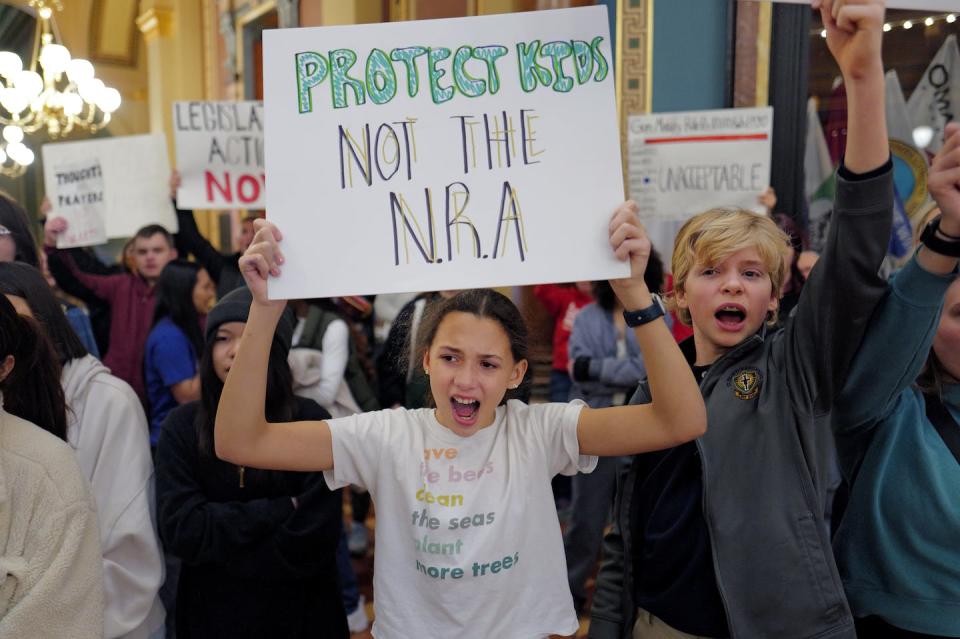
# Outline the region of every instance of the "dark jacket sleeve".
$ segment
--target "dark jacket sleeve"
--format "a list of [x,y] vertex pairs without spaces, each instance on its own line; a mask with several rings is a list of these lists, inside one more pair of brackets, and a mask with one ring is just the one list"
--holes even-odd
[[[624,530],[629,529],[631,505],[633,497],[634,468],[636,459],[627,472],[618,472],[613,522],[610,530],[604,538],[602,559],[596,582],[592,606],[589,633],[590,639],[620,639],[624,636],[629,636],[629,630],[624,627],[632,623],[632,618],[625,618],[625,608],[632,609],[633,593],[624,590],[633,586],[626,584],[627,567],[633,560],[624,540]],[[647,404],[652,400],[646,382],[641,382],[628,403],[632,405]]]
[[[633,560],[625,555],[622,527],[629,525],[629,521],[621,521],[621,517],[615,515],[611,528],[604,538],[601,564],[596,582],[591,611],[591,617],[588,638],[593,639],[620,639],[623,634],[623,626],[630,620],[623,619],[624,562]],[[617,481],[616,501],[614,513],[621,513],[624,473],[619,473]]]
[[416,299],[404,306],[397,315],[390,329],[382,351],[376,362],[379,383],[380,405],[385,408],[390,408],[396,405],[403,405],[405,401],[406,375],[406,367],[409,349],[408,338]]
[[892,412],[901,393],[913,383],[926,361],[938,325],[942,303],[946,292],[956,275],[939,275],[927,273],[913,257],[892,279],[888,292],[870,321],[861,347],[855,357],[847,380],[831,414],[831,420],[843,472],[848,481],[852,480],[867,450],[874,428]]
[[109,266],[100,261],[90,250],[79,248],[67,249],[67,253],[71,256],[78,269],[86,273],[97,275],[111,275],[124,272],[119,265]]
[[176,211],[179,228],[176,238],[178,252],[192,254],[208,273],[213,281],[219,284],[223,270],[229,260],[227,256],[220,253],[212,245],[200,232],[195,220],[194,212],[177,208]]
[[197,403],[180,406],[170,413],[162,426],[156,461],[158,526],[165,548],[189,564],[210,563],[227,566],[239,555],[274,532],[295,510],[290,496],[252,500],[247,502],[212,502],[207,499],[197,475],[199,456],[193,420]]
[[[312,577],[325,571],[335,570],[335,555],[342,531],[342,495],[340,491],[330,491],[321,473],[296,473],[302,477],[301,491],[297,494],[298,506],[272,533],[246,548],[227,565],[227,571],[237,577],[284,580]],[[311,400],[301,399],[297,420],[321,420],[330,418],[329,413]]]
[[893,197],[892,164],[889,160],[881,169],[862,176],[851,175],[844,167],[839,168],[833,217],[823,254],[804,287],[799,302],[785,329],[785,366],[793,404],[803,414],[821,414],[827,412],[843,386],[853,358],[860,345],[870,317],[886,291],[886,283],[878,273],[887,251],[892,225]]
[[103,276],[117,276],[117,271],[108,267],[88,252],[82,249],[56,249],[46,248],[49,269],[59,288],[68,294],[81,300],[89,306],[93,306],[104,303],[106,299],[97,288],[84,281],[84,275]]
[[296,495],[299,505],[273,532],[245,549],[231,559],[226,567],[228,572],[238,577],[284,580],[312,577],[334,567],[336,550],[342,530],[342,494],[329,490],[321,473],[308,473],[303,482],[300,494]]

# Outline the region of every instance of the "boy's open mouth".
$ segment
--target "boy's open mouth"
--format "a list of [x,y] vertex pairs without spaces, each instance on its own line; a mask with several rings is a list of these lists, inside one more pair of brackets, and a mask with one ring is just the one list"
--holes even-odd
[[450,401],[454,419],[459,424],[465,426],[472,426],[476,421],[478,414],[480,405],[480,401],[466,398],[451,397]]
[[728,304],[719,307],[715,313],[715,317],[722,328],[729,330],[738,330],[746,319],[746,312],[743,306],[736,304]]

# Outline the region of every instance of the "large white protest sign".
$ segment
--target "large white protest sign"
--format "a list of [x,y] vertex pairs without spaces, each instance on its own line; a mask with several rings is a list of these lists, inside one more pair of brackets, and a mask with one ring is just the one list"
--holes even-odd
[[[46,172],[45,180],[54,179],[55,198],[50,198],[57,215],[66,219],[68,223],[67,231],[58,236],[57,247],[64,248],[99,245],[106,242],[104,190],[102,171],[99,160],[90,160],[61,162],[50,165]],[[48,182],[46,192],[51,195],[54,191]]]
[[177,192],[177,204],[182,209],[203,209],[264,208],[263,107],[260,101],[232,102],[193,102],[174,102],[173,115],[177,168],[181,177],[181,184]]
[[[960,11],[957,0],[887,0],[885,7],[895,9],[926,10],[939,11]],[[776,2],[811,5],[811,0],[772,0]]]
[[285,233],[282,246],[286,259],[282,276],[270,284],[270,295],[276,298],[417,291],[625,277],[629,267],[614,260],[607,239],[607,222],[623,195],[612,64],[606,8],[590,7],[497,16],[264,32],[265,127],[268,217]]
[[669,255],[675,233],[686,219],[710,208],[724,206],[746,208],[762,214],[764,210],[757,198],[769,186],[773,111],[771,107],[636,115],[628,118],[628,181],[630,197],[640,204],[641,215],[655,245],[665,256]]
[[[70,216],[78,198],[77,180],[83,176],[58,175],[58,170],[76,171],[99,166],[97,179],[101,180],[102,201],[98,208],[102,212],[106,238],[132,237],[144,224],[160,224],[172,233],[178,229],[175,212],[169,194],[169,166],[164,138],[159,134],[152,134],[47,144],[42,147],[46,194],[52,205],[51,217]],[[68,230],[74,221],[68,217]]]

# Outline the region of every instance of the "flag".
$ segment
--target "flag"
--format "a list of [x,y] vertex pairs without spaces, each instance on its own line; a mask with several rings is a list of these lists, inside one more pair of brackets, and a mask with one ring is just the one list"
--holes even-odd
[[805,178],[805,195],[808,201],[833,172],[834,168],[818,114],[816,99],[810,98],[807,105],[807,129],[804,160]]
[[911,123],[914,127],[929,126],[934,130],[933,140],[927,149],[931,157],[942,147],[944,139],[944,131],[946,124],[960,117],[960,49],[956,35],[950,35],[941,47],[927,68],[907,103],[907,107]]
[[809,206],[808,219],[809,249],[820,253],[824,251],[837,187],[836,172],[832,172],[811,197]]
[[894,165],[894,187],[895,195],[893,229],[888,252],[896,258],[904,258],[912,249],[912,228],[909,216],[916,211],[926,198],[926,184],[927,164],[925,156],[914,146],[911,121],[898,77],[895,70],[889,70],[885,76],[885,109],[891,154]]
[[807,204],[807,228],[811,248],[821,251],[824,240],[835,189],[834,168],[817,109],[817,104],[815,98],[809,98],[807,106],[807,128],[804,159],[805,183],[805,197]]
[[827,113],[824,130],[832,162],[837,166],[845,150],[847,131],[847,100],[845,86],[839,77],[834,80],[834,87],[826,102],[825,109]]

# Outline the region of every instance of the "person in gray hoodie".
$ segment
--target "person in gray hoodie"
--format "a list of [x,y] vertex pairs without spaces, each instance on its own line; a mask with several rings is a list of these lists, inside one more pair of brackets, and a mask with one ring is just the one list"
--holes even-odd
[[165,612],[157,594],[163,581],[163,562],[155,527],[153,488],[153,466],[150,455],[146,419],[139,401],[128,384],[117,378],[93,356],[88,354],[69,325],[58,302],[39,271],[23,262],[0,263],[0,294],[7,295],[20,314],[34,317],[51,340],[63,367],[61,381],[67,405],[67,441],[75,451],[82,472],[91,485],[97,504],[105,589],[104,638],[145,639],[163,636]]

